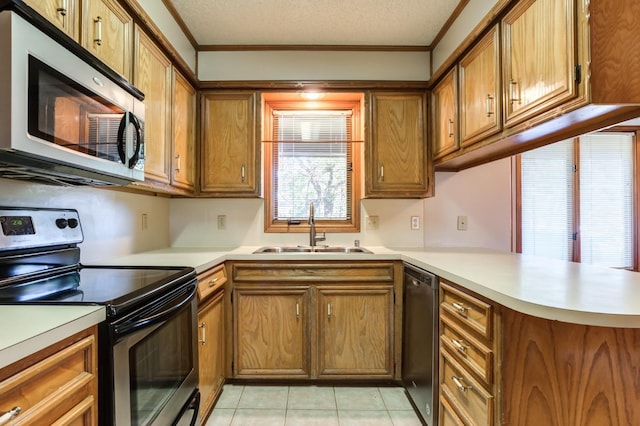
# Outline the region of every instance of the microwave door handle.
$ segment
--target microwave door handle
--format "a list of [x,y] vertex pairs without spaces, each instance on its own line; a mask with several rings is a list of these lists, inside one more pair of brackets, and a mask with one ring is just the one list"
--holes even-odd
[[125,140],[125,132],[127,117],[129,114],[125,113],[120,121],[118,129],[117,138],[117,147],[120,160],[123,164],[126,164]]
[[187,294],[178,300],[173,302],[170,306],[155,314],[147,316],[137,317],[125,322],[120,325],[115,325],[113,329],[114,334],[117,340],[142,328],[152,325],[164,322],[173,316],[177,312],[190,303],[195,293],[197,287],[194,285],[189,286]]
[[128,166],[131,170],[136,165],[139,159],[140,150],[143,143],[142,138],[142,133],[141,126],[139,121],[135,115],[129,112],[129,119],[130,123],[134,126],[136,134],[136,145],[135,150],[133,156],[129,160]]

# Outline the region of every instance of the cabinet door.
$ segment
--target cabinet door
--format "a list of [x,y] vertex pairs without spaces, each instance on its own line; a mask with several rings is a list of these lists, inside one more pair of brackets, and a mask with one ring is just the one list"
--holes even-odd
[[235,337],[234,344],[234,377],[309,377],[309,361],[308,350],[309,344],[308,319],[308,296],[309,290],[305,289],[285,290],[235,289],[234,296]]
[[393,292],[391,287],[375,289],[352,289],[318,288],[318,378],[325,378],[333,376],[384,377],[391,378],[393,373],[392,330]]
[[551,108],[555,107],[577,96],[575,80],[576,52],[575,43],[575,0],[523,0],[502,19],[503,37],[503,85],[505,96],[505,122],[507,126],[523,121]]
[[460,146],[468,146],[501,130],[501,105],[499,71],[499,36],[498,27],[494,26],[488,34],[484,36],[464,58],[459,62],[460,98]]
[[372,93],[371,98],[371,144],[368,148],[366,167],[366,197],[426,197],[428,190],[428,167],[425,119],[425,95],[421,93]]
[[457,104],[456,100],[457,96],[457,67],[455,67],[432,89],[432,106],[433,110],[432,115],[433,155],[435,160],[458,149],[459,147],[457,127]]
[[79,8],[77,7],[76,0],[25,0],[25,3],[65,33],[70,37],[77,41],[79,40],[79,27],[78,23],[79,15]]
[[199,387],[202,398],[200,409],[200,416],[203,420],[210,411],[215,400],[220,391],[224,381],[224,361],[225,345],[224,322],[224,291],[220,291],[203,307],[198,311],[198,323]]
[[172,119],[173,137],[172,174],[172,185],[181,188],[192,191],[194,190],[195,178],[195,110],[196,94],[195,90],[183,76],[174,70]]
[[132,17],[124,10],[116,0],[84,0],[82,11],[82,45],[114,70],[129,80],[131,75],[131,65],[132,49],[131,38],[133,23]]
[[212,195],[229,196],[259,196],[259,147],[256,141],[256,93],[252,92],[224,93],[216,93],[205,93],[202,98],[202,144],[201,167],[201,191]]
[[145,131],[144,158],[145,178],[164,183],[169,183],[170,173],[170,155],[171,85],[172,69],[170,60],[164,55],[153,41],[143,32],[136,27],[136,50],[134,83],[145,95]]

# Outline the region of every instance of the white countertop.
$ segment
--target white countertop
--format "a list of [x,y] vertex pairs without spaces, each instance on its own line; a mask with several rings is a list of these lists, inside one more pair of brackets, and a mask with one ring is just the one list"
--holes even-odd
[[192,266],[199,273],[227,260],[401,260],[415,265],[491,299],[513,310],[542,318],[580,324],[629,328],[640,328],[640,273],[573,263],[480,248],[400,248],[368,247],[374,254],[304,253],[286,253],[252,254],[258,247],[219,248],[195,247],[181,248],[175,247],[127,256],[99,263],[111,265],[157,265]]
[[0,369],[46,347],[105,320],[106,316],[105,307],[92,305],[0,305],[0,324],[2,324],[2,331],[0,335]]

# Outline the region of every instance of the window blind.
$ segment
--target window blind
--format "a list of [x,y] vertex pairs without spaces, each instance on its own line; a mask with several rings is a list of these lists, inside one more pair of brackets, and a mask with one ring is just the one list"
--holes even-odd
[[310,202],[314,203],[316,220],[347,220],[351,218],[352,170],[352,126],[351,111],[323,111],[274,111],[273,124],[273,141],[271,141],[273,175],[272,194],[272,219],[277,220],[304,220],[308,218]]
[[567,140],[533,150],[521,154],[521,219],[522,253],[542,256],[566,260],[572,260],[573,254],[573,188],[574,160],[573,140]]
[[633,268],[633,136],[629,134],[606,133],[586,135],[580,138],[580,249],[582,262],[612,267]]

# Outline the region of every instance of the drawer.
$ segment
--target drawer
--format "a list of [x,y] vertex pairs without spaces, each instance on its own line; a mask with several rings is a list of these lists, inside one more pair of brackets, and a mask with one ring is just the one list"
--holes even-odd
[[460,426],[466,424],[459,416],[456,412],[451,403],[446,396],[442,395],[440,397],[440,405],[438,415],[438,426]]
[[463,419],[465,424],[474,425],[493,425],[494,415],[494,398],[464,367],[455,360],[454,357],[445,350],[441,350],[440,355],[440,382],[441,396],[446,397],[459,417]]
[[201,302],[205,300],[218,289],[226,283],[227,279],[226,273],[224,265],[219,265],[203,273],[198,276],[198,293],[199,301]]
[[287,262],[285,263],[235,263],[232,267],[233,282],[261,283],[274,282],[287,282],[304,283],[308,282],[319,283],[345,282],[352,283],[364,282],[368,284],[375,283],[394,283],[394,265],[390,263],[364,262],[332,262],[331,264],[316,262],[311,263],[307,262]]
[[96,364],[97,358],[96,339],[93,334],[62,348],[56,344],[41,351],[47,353],[51,350],[56,351],[43,358],[37,353],[33,356],[37,361],[32,363],[29,358],[7,367],[9,374],[0,384],[0,413],[20,406],[21,411],[10,424],[14,425],[27,424],[65,424],[66,419],[89,419],[88,425],[96,421],[97,403],[95,397],[97,389]]
[[475,338],[469,333],[446,313],[440,317],[440,343],[442,347],[446,347],[453,353],[457,354],[459,359],[466,368],[471,370],[488,384],[493,384],[493,351]]
[[440,306],[441,312],[448,312],[457,318],[466,326],[483,337],[489,340],[493,339],[493,311],[492,306],[472,296],[458,290],[445,284],[445,280],[441,280],[441,302]]

